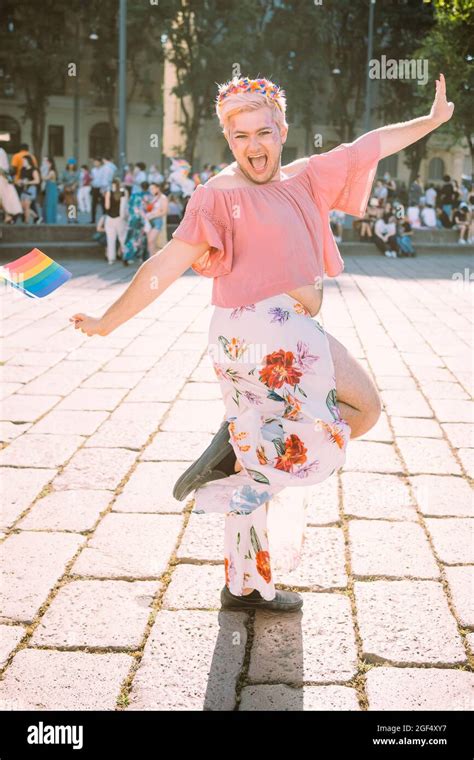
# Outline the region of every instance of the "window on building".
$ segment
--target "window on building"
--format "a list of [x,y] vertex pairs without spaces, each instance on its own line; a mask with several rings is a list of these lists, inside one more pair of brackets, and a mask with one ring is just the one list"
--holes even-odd
[[48,156],[56,158],[64,156],[64,127],[61,125],[48,125]]
[[444,162],[441,158],[435,157],[430,160],[428,170],[428,180],[442,180],[443,176],[446,172]]
[[18,151],[21,141],[21,129],[19,123],[12,117],[4,115],[0,115],[0,146],[8,153],[12,154]]
[[11,67],[6,59],[0,59],[0,98],[13,98],[15,95],[15,89],[11,72]]
[[89,135],[89,158],[100,157],[113,154],[111,136],[109,123],[105,122],[97,123],[91,128]]

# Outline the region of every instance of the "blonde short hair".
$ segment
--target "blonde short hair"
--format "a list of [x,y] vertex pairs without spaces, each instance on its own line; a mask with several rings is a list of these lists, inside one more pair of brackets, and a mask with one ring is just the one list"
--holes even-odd
[[227,139],[229,134],[228,126],[229,120],[235,114],[240,112],[256,110],[265,106],[272,108],[274,121],[280,129],[283,127],[288,128],[285,115],[286,111],[286,99],[284,91],[268,79],[251,80],[247,78],[235,77],[231,80],[218,86],[218,95],[216,101],[216,113],[224,135]]

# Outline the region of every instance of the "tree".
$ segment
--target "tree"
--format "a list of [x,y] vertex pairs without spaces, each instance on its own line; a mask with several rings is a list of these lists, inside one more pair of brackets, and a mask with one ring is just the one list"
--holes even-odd
[[[143,98],[152,113],[156,106],[154,94],[155,88],[151,76],[152,72],[160,71],[164,58],[161,40],[161,35],[170,6],[167,11],[163,4],[153,5],[142,0],[127,0],[127,59],[129,87],[127,94],[127,103],[138,94]],[[110,139],[113,155],[116,153],[118,132],[116,120],[118,69],[118,17],[116,0],[88,0],[87,14],[100,40],[93,48],[91,72],[91,84],[94,89],[97,101],[105,106],[110,130]]]
[[70,42],[64,34],[65,20],[64,5],[58,0],[43,0],[40,14],[37,5],[26,0],[17,0],[6,8],[5,17],[9,21],[0,31],[0,48],[6,58],[15,90],[20,93],[20,105],[23,109],[22,122],[31,121],[32,147],[36,156],[41,155],[44,140],[46,112],[50,95],[57,91],[67,72]]
[[170,20],[167,29],[166,57],[175,68],[177,84],[172,90],[179,100],[183,116],[179,123],[185,139],[184,155],[189,162],[193,163],[197,140],[203,121],[213,117],[217,83],[231,79],[235,74],[252,76],[258,64],[253,54],[259,51],[266,64],[272,59],[263,45],[265,28],[269,21],[274,4],[273,0],[242,0],[238,3],[230,3],[226,0],[176,0],[170,4],[177,9],[176,15]]
[[425,40],[422,50],[429,57],[431,65],[436,75],[440,72],[444,73],[446,78],[448,97],[455,105],[453,118],[441,128],[456,140],[465,138],[471,154],[471,181],[474,180],[472,169],[474,162],[474,58],[471,51],[474,37],[474,5],[471,0],[435,0],[436,25]]
[[[426,38],[435,23],[433,7],[420,0],[406,4],[394,4],[384,7],[383,15],[379,21],[376,14],[376,29],[374,49],[375,56],[380,59],[381,55],[386,55],[387,59],[404,60],[422,60],[426,58],[419,49],[421,41]],[[429,84],[419,84],[416,79],[395,78],[378,80],[378,104],[375,110],[380,121],[385,124],[395,123],[412,119],[427,114],[432,103],[433,89]],[[419,173],[421,162],[426,156],[428,143],[432,132],[406,148],[404,152],[405,164],[410,169],[409,186]]]

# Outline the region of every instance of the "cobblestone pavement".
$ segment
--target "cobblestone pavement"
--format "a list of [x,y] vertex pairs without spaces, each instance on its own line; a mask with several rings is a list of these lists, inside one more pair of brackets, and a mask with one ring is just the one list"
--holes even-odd
[[473,511],[470,485],[473,472],[472,403],[469,399],[472,338],[469,258],[461,253],[392,261],[379,256],[347,257],[345,274],[326,283],[322,322],[373,372],[385,406],[378,424],[363,438],[350,442],[345,468],[310,492],[303,564],[288,577],[277,577],[277,587],[302,591],[303,611],[289,615],[220,611],[219,593],[223,583],[223,515],[191,515],[192,501],[178,502],[171,497],[172,483],[211,439],[224,415],[217,382],[206,349],[211,280],[185,275],[149,307],[108,336],[90,338],[73,329],[67,320],[76,310],[99,314],[119,296],[134,270],[90,261],[65,262],[75,276],[46,303],[33,302],[7,287],[3,289],[1,460],[3,507],[0,662],[0,705],[1,709],[197,710],[459,710],[474,709]]

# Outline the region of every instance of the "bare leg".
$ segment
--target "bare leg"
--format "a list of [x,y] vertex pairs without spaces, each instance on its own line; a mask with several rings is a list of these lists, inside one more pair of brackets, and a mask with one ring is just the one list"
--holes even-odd
[[337,396],[337,402],[342,416],[348,423],[351,429],[351,439],[362,435],[373,427],[379,418],[381,411],[381,400],[377,389],[372,379],[365,369],[347,349],[343,344],[327,332],[327,335],[335,369]]
[[148,233],[147,237],[148,251],[150,257],[154,255],[156,251],[156,242],[158,235],[158,230],[152,228]]

